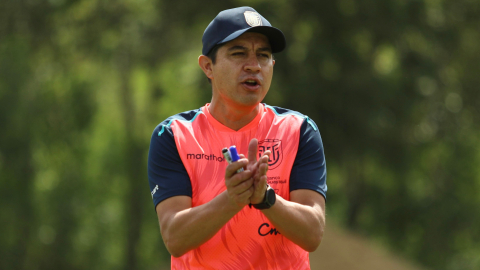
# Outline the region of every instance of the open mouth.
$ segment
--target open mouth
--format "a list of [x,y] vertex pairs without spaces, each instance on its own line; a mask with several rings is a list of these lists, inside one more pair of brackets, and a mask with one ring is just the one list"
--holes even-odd
[[255,80],[246,80],[244,83],[249,86],[257,86],[259,83]]

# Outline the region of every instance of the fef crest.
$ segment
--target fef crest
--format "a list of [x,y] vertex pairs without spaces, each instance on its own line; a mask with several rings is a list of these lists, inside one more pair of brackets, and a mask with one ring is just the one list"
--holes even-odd
[[244,13],[245,19],[247,23],[248,24],[253,27],[260,26],[262,25],[262,21],[260,16],[257,12],[249,11],[245,11]]
[[277,139],[266,139],[260,142],[259,143],[259,158],[262,156],[265,151],[270,150],[271,154],[268,163],[269,167],[269,171],[270,170],[274,169],[280,165],[283,159],[283,155],[282,144],[281,140]]

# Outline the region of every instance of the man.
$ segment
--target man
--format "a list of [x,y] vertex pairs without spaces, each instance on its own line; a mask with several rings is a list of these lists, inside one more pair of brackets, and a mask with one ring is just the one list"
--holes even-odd
[[[322,143],[317,126],[308,117],[296,112],[260,103],[269,90],[273,73],[274,60],[272,54],[284,50],[285,38],[281,31],[272,27],[268,21],[250,7],[242,7],[223,11],[207,26],[202,39],[204,50],[197,61],[212,85],[212,100],[202,108],[178,114],[167,119],[156,127],[153,133],[150,147],[148,169],[150,185],[164,243],[172,256],[171,269],[310,269],[308,253],[315,250],[321,242],[325,223],[326,170]],[[249,153],[229,166],[222,156],[221,149],[235,144],[240,153]],[[242,167],[245,171],[237,172]]]

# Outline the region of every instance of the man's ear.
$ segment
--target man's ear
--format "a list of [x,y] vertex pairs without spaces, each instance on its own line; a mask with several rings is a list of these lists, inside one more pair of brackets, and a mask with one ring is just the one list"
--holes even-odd
[[204,55],[200,55],[198,59],[198,61],[199,65],[207,77],[207,78],[212,79],[213,79],[213,65],[212,60],[208,57]]

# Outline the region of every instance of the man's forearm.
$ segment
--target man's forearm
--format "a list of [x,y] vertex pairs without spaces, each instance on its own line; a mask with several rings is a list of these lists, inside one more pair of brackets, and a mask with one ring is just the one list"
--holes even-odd
[[270,209],[262,210],[263,214],[269,219],[273,226],[282,234],[290,240],[298,245],[307,251],[312,252],[318,247],[322,239],[325,225],[325,217],[324,208],[320,205],[315,204],[314,206],[304,205],[299,203],[288,201],[277,195],[276,202]]
[[162,236],[166,246],[170,253],[175,257],[181,256],[190,250],[196,248],[210,239],[237,213],[242,209],[231,205],[228,201],[226,191],[224,191],[208,203],[195,207],[182,210],[171,216],[161,227]]
[[225,180],[226,190],[218,195],[210,201],[200,206],[192,207],[191,198],[184,196],[176,196],[165,200],[157,205],[157,214],[163,239],[168,250],[173,256],[178,257],[208,241],[236,214],[244,207],[249,204],[251,196],[254,190],[252,176],[253,172],[248,169],[238,173],[237,172],[240,168],[244,168],[247,164],[248,160],[244,158],[228,165],[225,171]]

